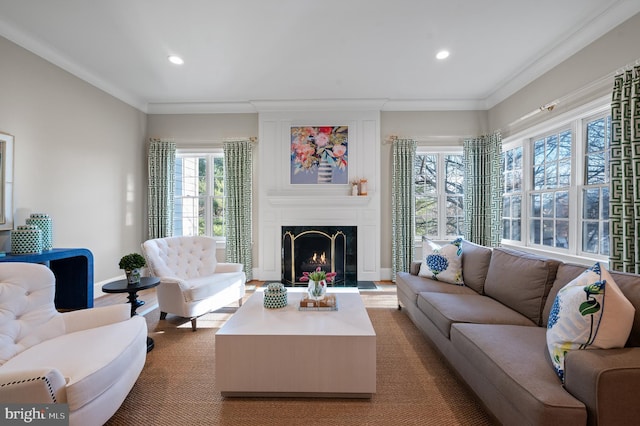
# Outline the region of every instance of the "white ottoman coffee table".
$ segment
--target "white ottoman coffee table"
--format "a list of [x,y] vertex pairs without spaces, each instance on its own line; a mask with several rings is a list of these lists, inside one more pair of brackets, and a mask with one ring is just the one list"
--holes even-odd
[[330,288],[329,293],[336,293],[338,311],[298,311],[299,302],[304,293],[304,289],[288,288],[288,306],[278,309],[267,309],[263,307],[263,292],[259,288],[222,327],[215,335],[215,367],[216,381],[223,397],[252,396],[307,397],[311,396],[369,398],[376,392],[376,335],[357,288]]

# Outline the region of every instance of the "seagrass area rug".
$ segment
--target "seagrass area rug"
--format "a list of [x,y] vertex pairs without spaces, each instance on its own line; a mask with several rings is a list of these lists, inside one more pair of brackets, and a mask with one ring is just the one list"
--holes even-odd
[[[159,321],[157,309],[146,315],[151,337],[155,339],[155,347],[147,356],[146,364],[138,380],[120,408],[106,425],[114,425],[316,425],[493,425],[492,421],[464,384],[459,380],[404,313],[396,309],[396,295],[378,292],[374,295],[362,295],[377,336],[377,393],[370,399],[290,398],[223,398],[216,387],[215,370],[214,334],[238,308],[227,307],[198,319],[198,330],[192,333],[189,321],[170,316],[164,321]],[[255,362],[260,364],[260,354],[256,354]]]

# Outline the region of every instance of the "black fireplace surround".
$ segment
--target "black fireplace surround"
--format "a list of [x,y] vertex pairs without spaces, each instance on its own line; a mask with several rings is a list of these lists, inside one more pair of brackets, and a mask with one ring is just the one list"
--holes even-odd
[[357,226],[282,226],[281,246],[282,258],[282,282],[287,286],[305,285],[308,283],[300,281],[304,272],[313,272],[318,267],[327,272],[337,272],[333,285],[347,287],[357,287]]

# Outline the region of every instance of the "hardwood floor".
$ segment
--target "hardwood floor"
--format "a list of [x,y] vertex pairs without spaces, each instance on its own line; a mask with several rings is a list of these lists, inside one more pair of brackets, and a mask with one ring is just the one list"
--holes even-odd
[[[144,290],[138,292],[138,300],[143,300],[146,304],[138,309],[138,313],[143,315],[156,307],[157,305],[156,288]],[[126,292],[117,294],[106,294],[94,300],[94,307],[106,306],[121,303],[128,303]],[[379,290],[387,291],[395,291],[395,284],[390,281],[377,281],[374,283],[378,286]],[[248,291],[250,291],[263,285],[264,281],[253,280],[247,283]]]

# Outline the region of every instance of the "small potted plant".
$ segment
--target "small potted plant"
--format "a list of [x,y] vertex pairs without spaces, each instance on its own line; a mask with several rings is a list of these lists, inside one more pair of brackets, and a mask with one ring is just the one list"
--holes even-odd
[[131,285],[136,284],[140,282],[140,269],[146,265],[146,261],[144,257],[137,253],[132,253],[124,256],[120,259],[119,265],[120,269],[124,270],[127,277],[128,284]]

